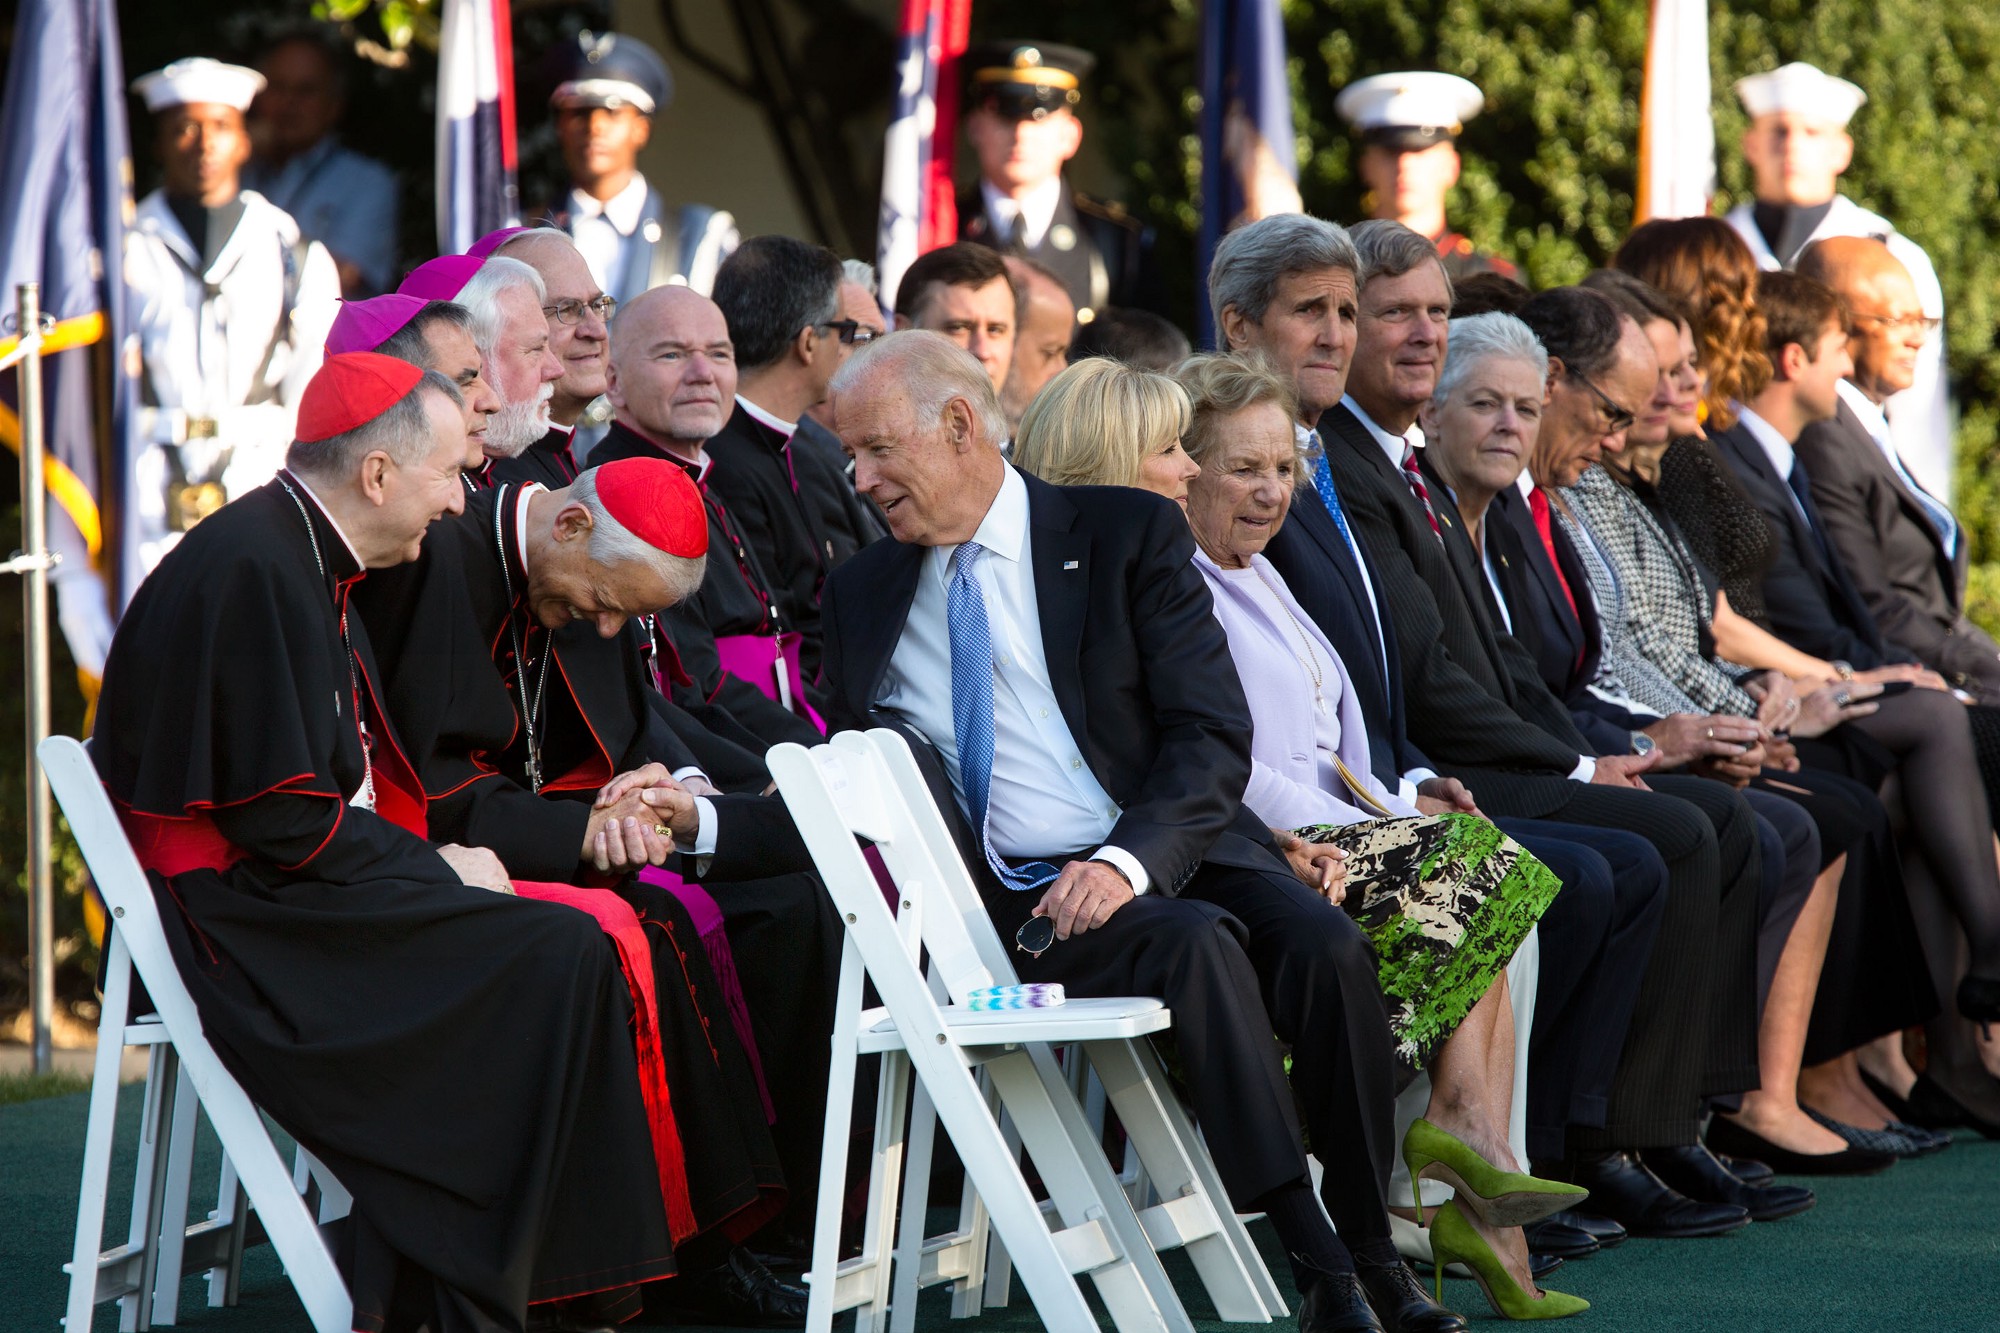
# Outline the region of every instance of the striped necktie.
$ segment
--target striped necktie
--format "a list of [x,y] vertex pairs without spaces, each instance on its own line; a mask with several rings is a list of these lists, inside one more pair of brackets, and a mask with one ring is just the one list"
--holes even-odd
[[1442,535],[1416,456],[1414,447],[1406,443],[1402,464],[1402,470],[1413,493],[1423,508],[1432,531],[1441,541]]

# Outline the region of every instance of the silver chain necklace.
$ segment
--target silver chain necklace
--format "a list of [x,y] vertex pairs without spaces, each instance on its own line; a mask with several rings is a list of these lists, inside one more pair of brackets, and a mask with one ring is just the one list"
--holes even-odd
[[509,605],[508,615],[514,653],[516,687],[521,696],[527,743],[527,775],[532,793],[539,794],[543,779],[540,758],[539,720],[544,699],[550,661],[554,658],[552,638],[545,648],[531,698],[527,684],[527,667],[519,621],[514,610],[515,593],[504,542],[504,519],[510,488],[504,487],[497,489],[494,510],[494,536]]
[[[354,708],[354,719],[364,761],[364,779],[360,793],[353,803],[369,810],[376,809],[375,785],[373,781],[370,737],[361,715],[361,696],[358,670],[349,634],[345,610],[336,601],[335,608],[339,613],[339,631],[346,657]],[[275,478],[296,506],[304,524],[316,565],[323,581],[327,578],[327,571],[309,512],[282,470]],[[336,715],[340,712],[340,700],[337,694],[335,701]]]

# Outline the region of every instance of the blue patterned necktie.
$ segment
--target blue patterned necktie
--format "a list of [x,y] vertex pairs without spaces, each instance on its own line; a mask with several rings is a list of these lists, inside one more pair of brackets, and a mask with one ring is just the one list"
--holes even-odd
[[1314,487],[1345,541],[1353,548],[1355,544],[1337,494],[1323,442],[1316,429],[1308,434],[1310,442],[1308,451],[1313,463],[1312,476]]
[[1042,889],[1060,873],[1054,865],[1036,861],[1017,868],[1008,866],[994,850],[988,833],[990,789],[995,750],[995,688],[991,631],[984,596],[974,570],[985,551],[977,542],[963,543],[953,555],[953,571],[947,594],[947,618],[951,660],[953,720],[964,799],[987,862],[1006,887],[1018,891]]

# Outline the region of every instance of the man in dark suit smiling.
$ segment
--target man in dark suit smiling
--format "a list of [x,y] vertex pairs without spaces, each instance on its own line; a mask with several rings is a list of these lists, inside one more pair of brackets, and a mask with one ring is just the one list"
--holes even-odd
[[[1464,1329],[1463,1321],[1431,1303],[1393,1250],[1384,1199],[1391,1134],[1392,1073],[1385,1014],[1371,952],[1353,922],[1291,873],[1264,827],[1240,808],[1249,772],[1249,713],[1179,510],[1136,488],[1054,488],[1014,470],[999,452],[1005,422],[990,381],[972,357],[936,334],[905,331],[856,354],[833,381],[833,422],[855,464],[856,488],[880,505],[895,540],[868,547],[834,574],[823,595],[824,677],[835,727],[891,725],[921,740],[941,806],[961,816],[956,832],[1003,939],[1039,915],[1055,919],[1054,941],[1040,955],[1016,955],[1024,979],[1061,982],[1081,994],[1158,994],[1172,1009],[1189,1091],[1234,1204],[1270,1215],[1304,1294],[1300,1329]],[[1340,1230],[1336,1239],[1310,1192],[1293,1093],[1326,1168],[1324,1202]],[[1294,1047],[1290,1089],[1270,1035]]]

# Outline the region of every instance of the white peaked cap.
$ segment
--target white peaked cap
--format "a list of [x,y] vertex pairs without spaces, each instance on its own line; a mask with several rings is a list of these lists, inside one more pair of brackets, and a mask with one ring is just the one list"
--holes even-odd
[[1831,76],[1806,63],[1794,62],[1771,71],[1739,79],[1733,87],[1745,110],[1753,117],[1793,112],[1810,118],[1814,123],[1844,126],[1867,99],[1865,91],[1852,82]]
[[1421,71],[1385,73],[1364,78],[1348,85],[1336,96],[1335,111],[1358,130],[1405,127],[1443,130],[1455,135],[1463,122],[1476,116],[1484,107],[1484,95],[1476,85],[1461,77],[1440,72]]
[[156,112],[171,107],[194,104],[216,104],[230,106],[245,112],[265,85],[264,76],[254,70],[204,57],[194,57],[174,61],[163,68],[135,79],[132,87],[145,100],[148,110]]

